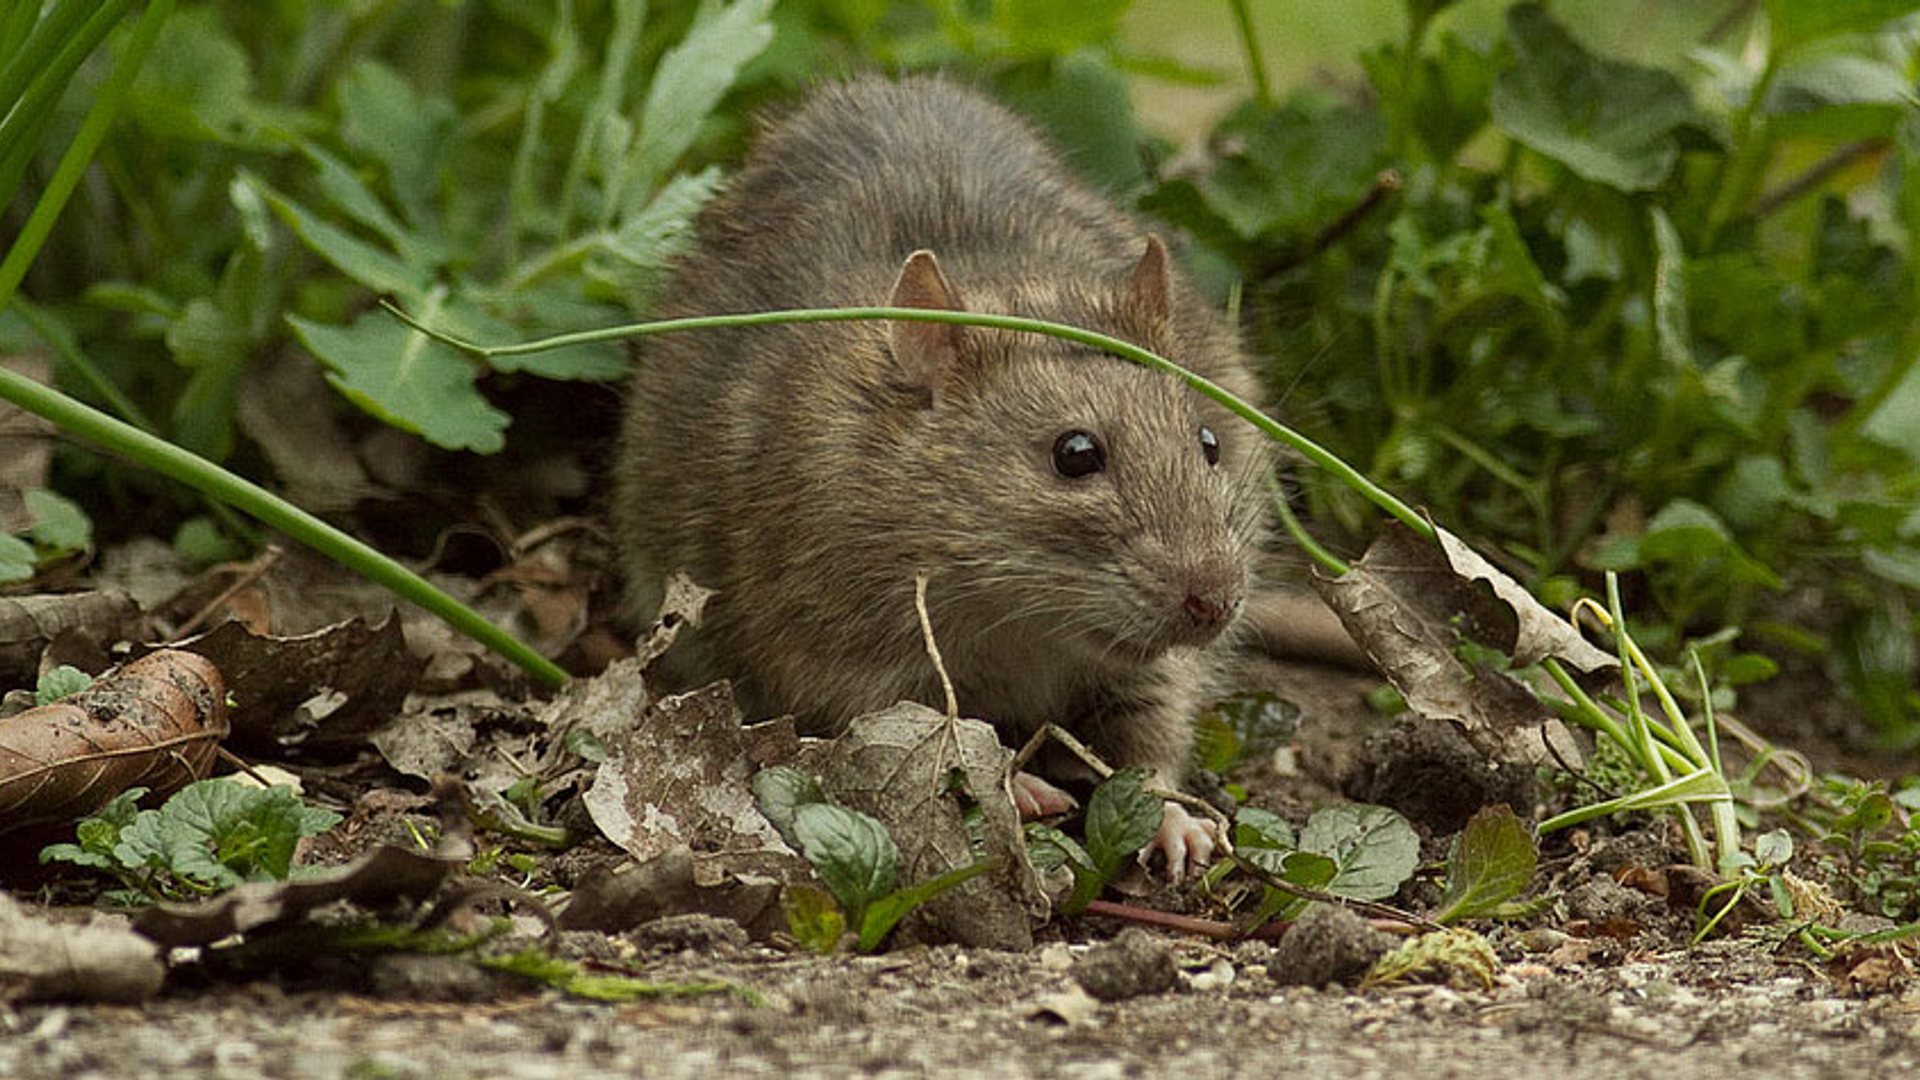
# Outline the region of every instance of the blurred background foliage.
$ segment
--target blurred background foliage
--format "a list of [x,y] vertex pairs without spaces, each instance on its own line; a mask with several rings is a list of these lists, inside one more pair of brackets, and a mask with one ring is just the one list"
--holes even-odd
[[[1920,744],[1914,599],[1920,584],[1920,280],[1920,121],[1915,112],[1917,4],[1879,0],[1560,1],[1319,0],[1315,2],[746,0],[219,0],[178,4],[48,243],[0,320],[0,350],[50,350],[61,386],[218,460],[355,514],[371,493],[421,513],[388,455],[397,431],[456,477],[483,461],[502,473],[576,451],[582,465],[519,511],[524,516],[592,505],[597,439],[611,423],[624,354],[586,346],[482,366],[412,335],[372,306],[384,295],[466,336],[499,341],[643,318],[695,216],[741,153],[755,114],[817,80],[861,70],[944,70],[986,84],[1053,134],[1085,177],[1177,239],[1205,285],[1237,310],[1281,416],[1470,539],[1556,604],[1594,587],[1602,570],[1630,571],[1645,642],[1705,641],[1722,689],[1766,678],[1782,663],[1832,679],[1888,745]],[[243,407],[251,379],[323,372],[366,475],[328,490],[272,446],[276,416]],[[195,523],[200,543],[221,534],[175,489],[83,453],[62,453],[54,483],[112,536]],[[0,237],[14,236],[132,31],[129,23],[29,125],[48,150],[4,154]],[[1300,475],[1297,499],[1332,543],[1357,552],[1376,520],[1367,503]],[[26,39],[13,29],[60,7],[19,0],[0,11],[0,59]]]

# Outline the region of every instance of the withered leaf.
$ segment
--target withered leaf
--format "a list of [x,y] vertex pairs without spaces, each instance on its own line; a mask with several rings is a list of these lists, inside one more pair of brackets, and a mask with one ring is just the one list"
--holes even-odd
[[0,834],[33,824],[74,819],[95,810],[129,787],[143,784],[161,797],[209,773],[218,746],[228,733],[226,690],[220,671],[204,657],[170,648],[148,654],[99,679],[83,691],[0,722]]
[[785,846],[755,805],[749,783],[755,767],[727,684],[721,681],[687,693],[666,697],[646,708],[630,726],[606,739],[608,759],[599,766],[584,801],[594,822],[612,842],[643,862],[684,844],[696,851],[785,851]]
[[84,925],[42,918],[0,891],[0,1000],[72,1000],[138,1002],[154,995],[163,984],[166,969],[155,944],[127,929],[124,918],[93,913]]
[[376,625],[358,616],[306,634],[284,637],[257,634],[236,622],[228,622],[179,646],[211,659],[226,674],[235,702],[232,720],[236,745],[262,753],[283,753],[292,747],[317,752],[354,750],[364,745],[368,734],[391,718],[418,677],[423,663],[408,650],[397,615],[391,612]]
[[[1357,565],[1340,578],[1315,577],[1314,584],[1352,636],[1418,715],[1455,722],[1481,752],[1504,761],[1527,757],[1520,745],[1528,731],[1550,720],[1547,711],[1525,687],[1492,666],[1461,657],[1462,638],[1510,655],[1517,649],[1532,660],[1557,655],[1587,672],[1606,668],[1605,654],[1579,638],[1577,632],[1528,597],[1521,587],[1474,555],[1457,570],[1444,549],[1391,522]],[[1455,551],[1465,551],[1464,545],[1452,540]]]

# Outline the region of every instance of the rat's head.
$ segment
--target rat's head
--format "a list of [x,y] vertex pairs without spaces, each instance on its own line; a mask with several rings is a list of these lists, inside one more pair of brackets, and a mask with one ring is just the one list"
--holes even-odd
[[[1061,647],[1107,662],[1136,665],[1173,647],[1205,645],[1235,620],[1244,602],[1262,521],[1265,458],[1260,437],[1222,408],[1173,378],[1079,344],[1041,335],[926,322],[890,323],[891,360],[926,400],[909,426],[907,454],[921,454],[935,505],[923,535],[934,601],[970,613],[953,624],[981,635],[1016,635],[1037,647]],[[1180,327],[1165,248],[1151,239],[1137,264],[1106,282],[1027,280],[1002,288],[951,283],[928,251],[909,257],[893,290],[892,305],[964,311],[961,287],[976,310],[1011,312],[1084,327],[1140,344],[1194,369],[1233,370],[1233,343],[1217,322]]]

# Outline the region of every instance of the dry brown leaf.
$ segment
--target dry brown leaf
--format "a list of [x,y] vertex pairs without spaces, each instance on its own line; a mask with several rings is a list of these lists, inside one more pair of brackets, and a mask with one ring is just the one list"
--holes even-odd
[[[1492,667],[1461,658],[1462,638],[1532,663],[1548,655],[1561,658],[1581,672],[1603,671],[1614,661],[1584,640],[1571,626],[1531,599],[1523,588],[1448,536],[1446,546],[1429,542],[1399,524],[1390,522],[1360,562],[1339,578],[1315,577],[1315,586],[1371,660],[1422,717],[1452,721],[1481,752],[1500,760],[1530,760],[1534,755],[1533,729],[1550,721],[1546,709],[1523,685]],[[1565,755],[1571,740],[1555,739]]]
[[131,662],[63,700],[24,712],[0,723],[0,834],[38,823],[75,819],[95,810],[129,787],[145,785],[160,797],[208,774],[220,741],[228,735],[226,689],[219,670],[207,659],[181,650],[160,650]]
[[0,1000],[77,1000],[133,1003],[147,999],[160,990],[166,970],[155,943],[129,930],[123,917],[94,913],[82,924],[43,918],[0,891]]
[[282,754],[293,748],[311,752],[354,751],[365,745],[369,733],[392,718],[420,673],[422,662],[408,650],[397,615],[391,612],[376,625],[355,617],[308,634],[284,637],[257,634],[236,622],[228,622],[179,646],[211,659],[226,674],[235,702],[232,723],[236,745],[258,752]]

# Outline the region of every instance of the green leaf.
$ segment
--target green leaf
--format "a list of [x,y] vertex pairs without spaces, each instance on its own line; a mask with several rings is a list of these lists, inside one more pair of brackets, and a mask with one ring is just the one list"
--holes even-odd
[[724,177],[718,168],[711,167],[699,172],[674,175],[640,211],[627,215],[616,230],[600,235],[584,265],[588,278],[603,285],[637,312],[647,310],[652,299],[668,280],[674,262],[691,244],[696,216],[717,191]]
[[1120,17],[1130,5],[1131,0],[1022,0],[1016,3],[993,4],[993,26],[1005,35],[1009,49],[1019,55],[1062,55],[1086,46],[1104,44],[1114,37]]
[[830,801],[816,778],[790,766],[773,766],[761,770],[754,775],[750,784],[758,809],[776,829],[787,844],[797,852],[803,850],[803,845],[794,831],[794,820],[798,807]]
[[0,535],[0,583],[27,581],[34,577],[36,570],[36,554],[32,545],[17,537],[10,535]]
[[57,555],[88,550],[92,545],[91,521],[76,503],[50,490],[34,488],[24,491],[22,498],[32,522],[25,535],[43,551]]
[[1839,834],[1872,834],[1884,828],[1893,819],[1894,805],[1888,792],[1876,788],[1865,793],[1863,797],[1843,815],[1833,823],[1832,832]]
[[245,145],[254,141],[253,131],[257,105],[253,98],[253,81],[249,56],[226,29],[218,10],[210,6],[194,6],[176,10],[161,30],[151,53],[136,78],[125,109],[129,117],[156,140],[184,140]]
[[1419,838],[1405,818],[1389,808],[1367,805],[1340,805],[1319,810],[1310,818],[1300,837],[1300,849],[1328,856],[1338,865],[1338,873],[1327,886],[1328,891],[1359,899],[1376,900],[1393,895],[1412,874],[1419,861]]
[[55,844],[42,849],[38,860],[43,864],[55,861],[69,862],[86,867],[114,872],[136,868],[120,861],[115,852],[122,831],[141,813],[136,803],[150,790],[145,787],[133,787],[121,792],[102,807],[75,825],[78,844]]
[[1449,859],[1446,895],[1433,920],[1442,924],[1482,915],[1520,894],[1532,880],[1539,859],[1535,840],[1527,826],[1506,806],[1481,808],[1456,838]]
[[1479,51],[1451,31],[1440,36],[1435,48],[1421,56],[1411,70],[1411,86],[1403,85],[1407,72],[1402,45],[1385,44],[1359,57],[1372,85],[1398,123],[1405,122],[1413,139],[1436,162],[1449,163],[1489,120],[1489,99],[1495,78],[1504,63],[1496,50]]
[[1649,216],[1657,254],[1653,284],[1653,303],[1656,338],[1662,359],[1678,368],[1691,368],[1693,364],[1686,289],[1687,273],[1686,255],[1681,238],[1664,211],[1657,206],[1650,208]]
[[1873,30],[1920,7],[1914,0],[1766,0],[1765,4],[1774,52],[1781,53],[1804,43],[1839,34]]
[[1025,827],[1025,837],[1030,862],[1044,873],[1064,865],[1077,871],[1096,872],[1093,862],[1082,846],[1057,828],[1040,822],[1028,822]]
[[1783,867],[1791,860],[1794,850],[1794,845],[1790,834],[1783,829],[1773,829],[1759,835],[1754,839],[1754,858],[1759,865],[1765,867]]
[[218,563],[231,561],[244,557],[247,552],[245,546],[225,533],[211,517],[200,515],[186,519],[175,532],[171,542],[172,551],[190,566],[203,569]]
[[907,888],[895,891],[879,899],[868,907],[862,919],[856,943],[856,950],[863,953],[873,952],[898,921],[923,903],[981,874],[997,868],[1001,862],[996,859],[987,859],[957,868]]
[[804,884],[794,884],[787,887],[782,896],[782,905],[790,933],[803,948],[820,955],[830,955],[835,951],[846,932],[846,919],[834,898],[824,891]]
[[342,137],[346,144],[385,166],[388,185],[409,221],[420,227],[432,220],[429,205],[435,193],[439,172],[450,156],[458,116],[451,104],[443,98],[417,96],[400,76],[375,60],[361,60],[347,73],[338,88]]
[[1165,809],[1163,800],[1144,790],[1145,770],[1135,768],[1117,771],[1097,788],[1088,801],[1085,819],[1086,848],[1094,866],[1104,879],[1111,879],[1123,861],[1143,848],[1153,837],[1160,826]]
[[439,244],[412,230],[393,215],[363,178],[345,163],[319,147],[309,143],[301,145],[301,151],[314,167],[314,181],[330,203],[357,224],[379,235],[398,253],[403,262],[425,274],[434,273],[449,257]]
[[1294,830],[1290,823],[1276,814],[1256,807],[1243,807],[1235,814],[1233,839],[1236,851],[1257,848],[1289,850],[1298,847]]
[[[1099,188],[1125,200],[1146,185],[1148,175],[1141,151],[1147,140],[1136,119],[1127,77],[1115,68],[1105,52],[1088,49],[1062,56],[1050,63],[1023,65],[1004,81],[1001,89],[1007,102],[1039,123],[1079,176]],[[1002,5],[998,10],[1027,10],[1027,4]]]
[[487,402],[476,387],[479,370],[469,358],[416,332],[379,310],[361,314],[349,327],[326,326],[295,316],[287,317],[301,343],[329,368],[328,381],[363,409],[392,425],[416,433],[441,447],[493,454],[502,447],[509,416]]
[[85,689],[94,682],[90,675],[69,665],[62,664],[38,676],[35,693],[35,703],[39,706],[47,705]]
[[1597,58],[1585,50],[1538,4],[1522,4],[1507,11],[1507,28],[1516,63],[1497,78],[1490,103],[1493,120],[1508,136],[1564,164],[1581,177],[1625,191],[1649,190],[1665,180],[1680,152],[1676,129],[1699,121],[1685,85],[1666,71]]
[[1196,761],[1203,767],[1218,773],[1225,773],[1243,763],[1260,760],[1298,734],[1302,715],[1299,706],[1268,691],[1238,694],[1222,700],[1202,712],[1196,723]]
[[1304,239],[1320,232],[1356,203],[1372,185],[1385,159],[1386,126],[1378,111],[1331,103],[1309,94],[1297,94],[1277,109],[1267,110],[1249,101],[1221,122],[1212,139],[1219,145],[1236,147],[1199,186],[1207,204],[1245,239],[1271,234]]
[[346,232],[275,190],[249,173],[243,173],[240,180],[268,205],[308,248],[353,280],[378,293],[392,294],[406,304],[417,304],[432,278],[429,268],[411,266],[399,258]]
[[773,38],[773,24],[767,19],[774,0],[735,0],[726,4],[705,0],[685,38],[662,56],[653,77],[642,113],[631,176],[636,186],[609,195],[619,206],[631,205],[653,190],[672,165],[689,149],[699,133],[700,126],[735,82],[743,66],[766,48]]
[[808,803],[795,808],[794,831],[801,844],[801,849],[847,917],[848,925],[861,926],[868,906],[893,890],[897,874],[898,851],[883,825],[867,815],[828,803]]

